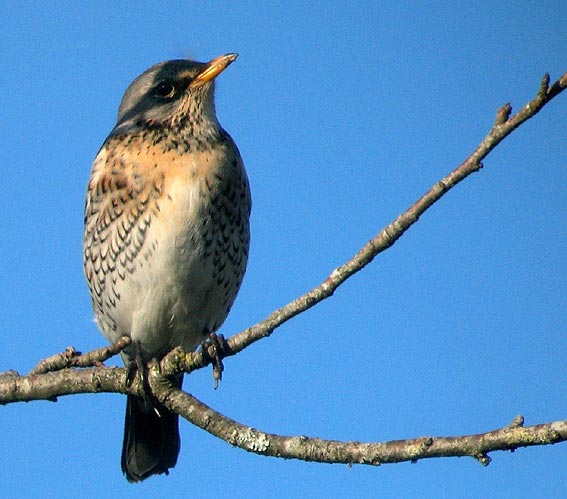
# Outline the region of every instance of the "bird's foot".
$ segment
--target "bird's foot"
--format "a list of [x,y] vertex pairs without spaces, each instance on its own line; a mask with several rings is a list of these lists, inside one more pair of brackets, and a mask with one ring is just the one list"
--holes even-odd
[[142,387],[142,398],[147,403],[153,399],[151,388],[149,385],[148,376],[148,366],[143,357],[140,342],[138,341],[133,341],[134,353],[134,358],[133,362],[129,362],[126,367],[127,371],[126,378],[126,386],[130,388],[137,374],[139,374]]
[[212,332],[207,335],[206,339],[202,341],[201,346],[203,353],[211,360],[213,367],[214,390],[218,388],[219,383],[222,379],[222,373],[224,370],[224,366],[222,360],[227,350],[226,341],[222,334],[217,335],[216,333]]

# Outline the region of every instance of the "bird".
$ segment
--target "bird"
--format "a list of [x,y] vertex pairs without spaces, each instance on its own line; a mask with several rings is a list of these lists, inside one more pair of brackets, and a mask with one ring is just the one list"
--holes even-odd
[[[196,350],[209,335],[214,334],[226,319],[241,285],[247,267],[250,239],[251,196],[248,177],[239,150],[231,137],[221,126],[216,115],[214,96],[215,78],[238,57],[231,52],[205,63],[187,59],[175,59],[156,64],[134,79],[122,96],[116,123],[95,157],[88,183],[84,213],[83,264],[97,325],[108,341],[115,342],[125,334],[133,340],[121,354],[125,366],[136,373],[140,367],[179,346],[188,351]],[[139,482],[153,475],[168,473],[176,464],[180,449],[178,416],[149,395],[144,397],[127,396],[121,464],[122,471],[129,482]],[[182,376],[174,381],[181,388]]]

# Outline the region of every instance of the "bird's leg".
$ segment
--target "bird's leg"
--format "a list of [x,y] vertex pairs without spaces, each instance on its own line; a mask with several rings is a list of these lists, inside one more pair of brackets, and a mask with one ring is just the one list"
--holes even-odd
[[137,373],[139,371],[143,382],[145,376],[144,369],[144,364],[141,352],[141,346],[139,341],[133,340],[132,343],[132,347],[134,351],[133,361],[129,361],[126,366],[127,371],[126,382],[126,386],[130,387]]
[[134,351],[134,358],[133,362],[129,362],[127,366],[126,386],[130,387],[137,373],[139,373],[142,386],[142,390],[143,394],[142,397],[146,403],[152,398],[152,394],[148,379],[147,372],[148,367],[143,357],[141,345],[139,341],[134,340],[132,343]]
[[222,372],[224,371],[224,367],[222,360],[226,351],[226,340],[222,334],[217,335],[215,332],[210,332],[207,336],[205,340],[202,341],[201,346],[203,353],[211,360],[213,367],[214,390],[218,388],[219,383],[222,379]]

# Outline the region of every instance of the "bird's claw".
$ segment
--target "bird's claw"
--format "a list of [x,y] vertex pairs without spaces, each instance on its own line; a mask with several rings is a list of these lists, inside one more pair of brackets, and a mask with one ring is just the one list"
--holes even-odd
[[219,383],[222,379],[222,374],[224,370],[224,366],[222,360],[226,347],[226,340],[222,334],[217,335],[216,333],[212,332],[208,334],[206,339],[201,342],[201,346],[203,353],[212,361],[213,369],[214,389],[218,388]]

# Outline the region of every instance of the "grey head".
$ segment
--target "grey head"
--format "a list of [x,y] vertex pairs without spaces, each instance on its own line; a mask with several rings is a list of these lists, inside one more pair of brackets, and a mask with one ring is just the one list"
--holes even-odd
[[111,135],[119,134],[146,127],[173,127],[187,120],[191,121],[191,128],[208,127],[218,127],[214,103],[214,78],[236,59],[237,54],[227,54],[218,57],[207,63],[198,62],[186,59],[171,60],[154,65],[139,76],[129,85],[119,106],[117,123]]

